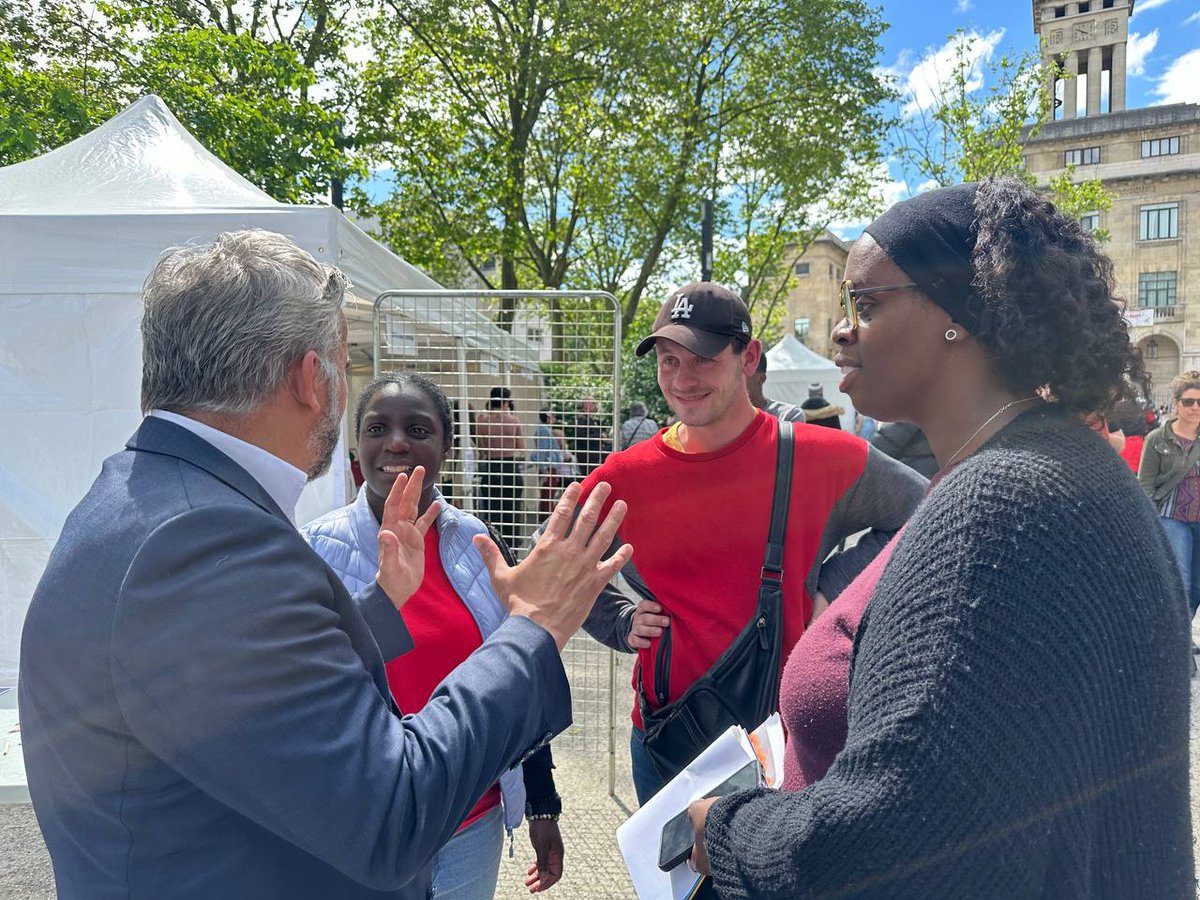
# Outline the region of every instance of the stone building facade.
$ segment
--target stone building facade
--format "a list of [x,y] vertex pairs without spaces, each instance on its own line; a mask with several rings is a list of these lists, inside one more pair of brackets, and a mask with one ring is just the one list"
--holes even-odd
[[789,247],[785,259],[794,280],[786,299],[788,318],[786,323],[793,327],[797,338],[809,348],[829,358],[834,356],[835,348],[830,338],[833,326],[841,318],[839,292],[851,243],[826,230],[813,241],[803,253],[796,253],[796,247]]
[[1053,0],[1033,0],[1034,30],[1042,40],[1046,60],[1057,59],[1065,70],[1080,76],[1046,83],[1059,103],[1055,121],[1046,123],[1035,138],[1025,145],[1026,168],[1044,185],[1073,164],[1075,180],[1098,179],[1116,198],[1110,210],[1084,216],[1085,225],[1107,229],[1111,237],[1104,250],[1113,258],[1119,293],[1127,302],[1132,335],[1142,352],[1153,379],[1156,402],[1166,402],[1169,379],[1183,370],[1200,367],[1200,104],[1177,104],[1129,110],[1125,108],[1125,47],[1134,0],[1096,0],[1066,3]]

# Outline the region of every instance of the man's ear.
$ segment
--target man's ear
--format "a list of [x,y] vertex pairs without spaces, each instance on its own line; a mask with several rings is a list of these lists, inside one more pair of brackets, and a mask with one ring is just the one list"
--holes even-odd
[[743,373],[748,378],[753,375],[756,371],[763,352],[762,343],[758,340],[751,340],[748,344],[742,355],[743,359]]
[[323,410],[322,391],[322,369],[320,357],[315,351],[309,350],[303,356],[289,367],[287,381],[288,391],[298,404],[308,410],[319,414]]

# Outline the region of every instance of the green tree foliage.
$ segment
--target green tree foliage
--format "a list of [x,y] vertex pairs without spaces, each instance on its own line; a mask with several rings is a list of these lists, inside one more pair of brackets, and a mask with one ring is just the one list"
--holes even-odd
[[722,262],[722,277],[737,277],[751,299],[775,275],[783,245],[821,226],[810,207],[823,202],[829,217],[861,204],[862,188],[879,160],[876,138],[883,126],[878,110],[889,91],[873,73],[883,22],[862,0],[680,0],[668,9],[645,0],[531,0],[461,4],[445,0],[387,1],[388,10],[371,24],[374,63],[367,65],[359,140],[378,149],[371,161],[395,170],[392,194],[377,211],[384,230],[411,260],[447,277],[468,272],[494,287],[581,287],[606,289],[622,299],[625,325],[632,323],[643,297],[658,275],[696,257],[699,198],[717,197],[719,228],[739,257]]
[[[1106,212],[1111,208],[1116,195],[1110,191],[1098,180],[1075,181],[1075,168],[1072,164],[1062,173],[1050,179],[1049,187],[1057,207],[1064,213],[1077,219],[1090,212]],[[1094,228],[1091,233],[1098,242],[1106,242],[1112,237],[1108,229]]]
[[0,14],[0,164],[9,164],[46,151],[90,130],[144,93],[157,93],[206,147],[277,199],[289,202],[323,196],[332,178],[364,171],[339,142],[341,115],[309,97],[319,79],[334,86],[341,71],[341,46],[330,37],[328,10],[259,0],[246,7],[176,0],[162,7],[147,7],[131,0],[114,0],[91,7],[75,0],[36,3],[23,0]]
[[[895,125],[894,149],[908,170],[941,186],[1001,176],[1017,177],[1032,185],[1035,181],[1025,166],[1024,147],[1052,117],[1053,107],[1044,86],[1047,80],[1039,50],[1031,50],[1017,56],[1001,55],[991,66],[979,62],[978,37],[959,29],[950,36],[955,55],[950,70],[940,80],[938,101],[929,109],[921,108]],[[1073,166],[1050,181],[1049,189],[1057,206],[1076,218],[1087,212],[1108,210],[1115,196],[1096,180],[1075,181]],[[1101,242],[1109,237],[1103,229],[1093,233]],[[1063,77],[1062,69],[1055,69],[1054,77]],[[980,80],[987,86],[979,89]]]

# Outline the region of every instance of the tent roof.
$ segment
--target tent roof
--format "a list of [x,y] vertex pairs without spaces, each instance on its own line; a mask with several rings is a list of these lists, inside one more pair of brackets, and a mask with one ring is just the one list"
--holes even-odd
[[0,193],[6,214],[60,214],[79,215],[118,211],[194,211],[224,209],[278,209],[283,206],[204,148],[181,124],[157,95],[146,95],[93,131],[44,155],[0,169]]
[[793,335],[787,335],[767,352],[768,371],[827,369],[837,369],[833,362],[807,347]]

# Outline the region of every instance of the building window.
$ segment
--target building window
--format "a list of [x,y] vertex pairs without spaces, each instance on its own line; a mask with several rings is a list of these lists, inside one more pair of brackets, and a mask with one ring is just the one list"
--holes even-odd
[[1081,225],[1084,231],[1090,233],[1096,231],[1100,226],[1100,217],[1098,212],[1094,211],[1092,212],[1084,213],[1080,218]]
[[1088,147],[1068,150],[1064,151],[1064,166],[1099,164],[1101,155],[1100,147]]
[[1081,14],[1090,12],[1090,2],[1081,2],[1078,8],[1078,12]]
[[530,345],[539,346],[543,343],[544,332],[542,328],[533,326],[527,326],[525,330],[526,340]]
[[1180,137],[1173,137],[1141,141],[1141,158],[1148,158],[1166,155],[1177,155],[1180,151]]
[[1178,202],[1149,205],[1140,207],[1140,217],[1139,240],[1145,241],[1171,239],[1178,238]]
[[1065,6],[1055,6],[1053,13],[1055,18],[1061,18],[1066,16],[1066,10]]
[[1102,7],[1104,9],[1110,9],[1114,8],[1115,4],[1115,0],[1103,0]]
[[797,276],[805,277],[809,275],[810,271],[810,264],[807,262],[798,262],[794,264],[794,271]]
[[802,318],[796,318],[794,324],[795,336],[802,342],[806,342],[810,331],[810,320],[807,316]]
[[1138,290],[1138,306],[1144,308],[1157,307],[1172,307],[1176,305],[1176,291],[1177,273],[1174,271],[1139,273]]

